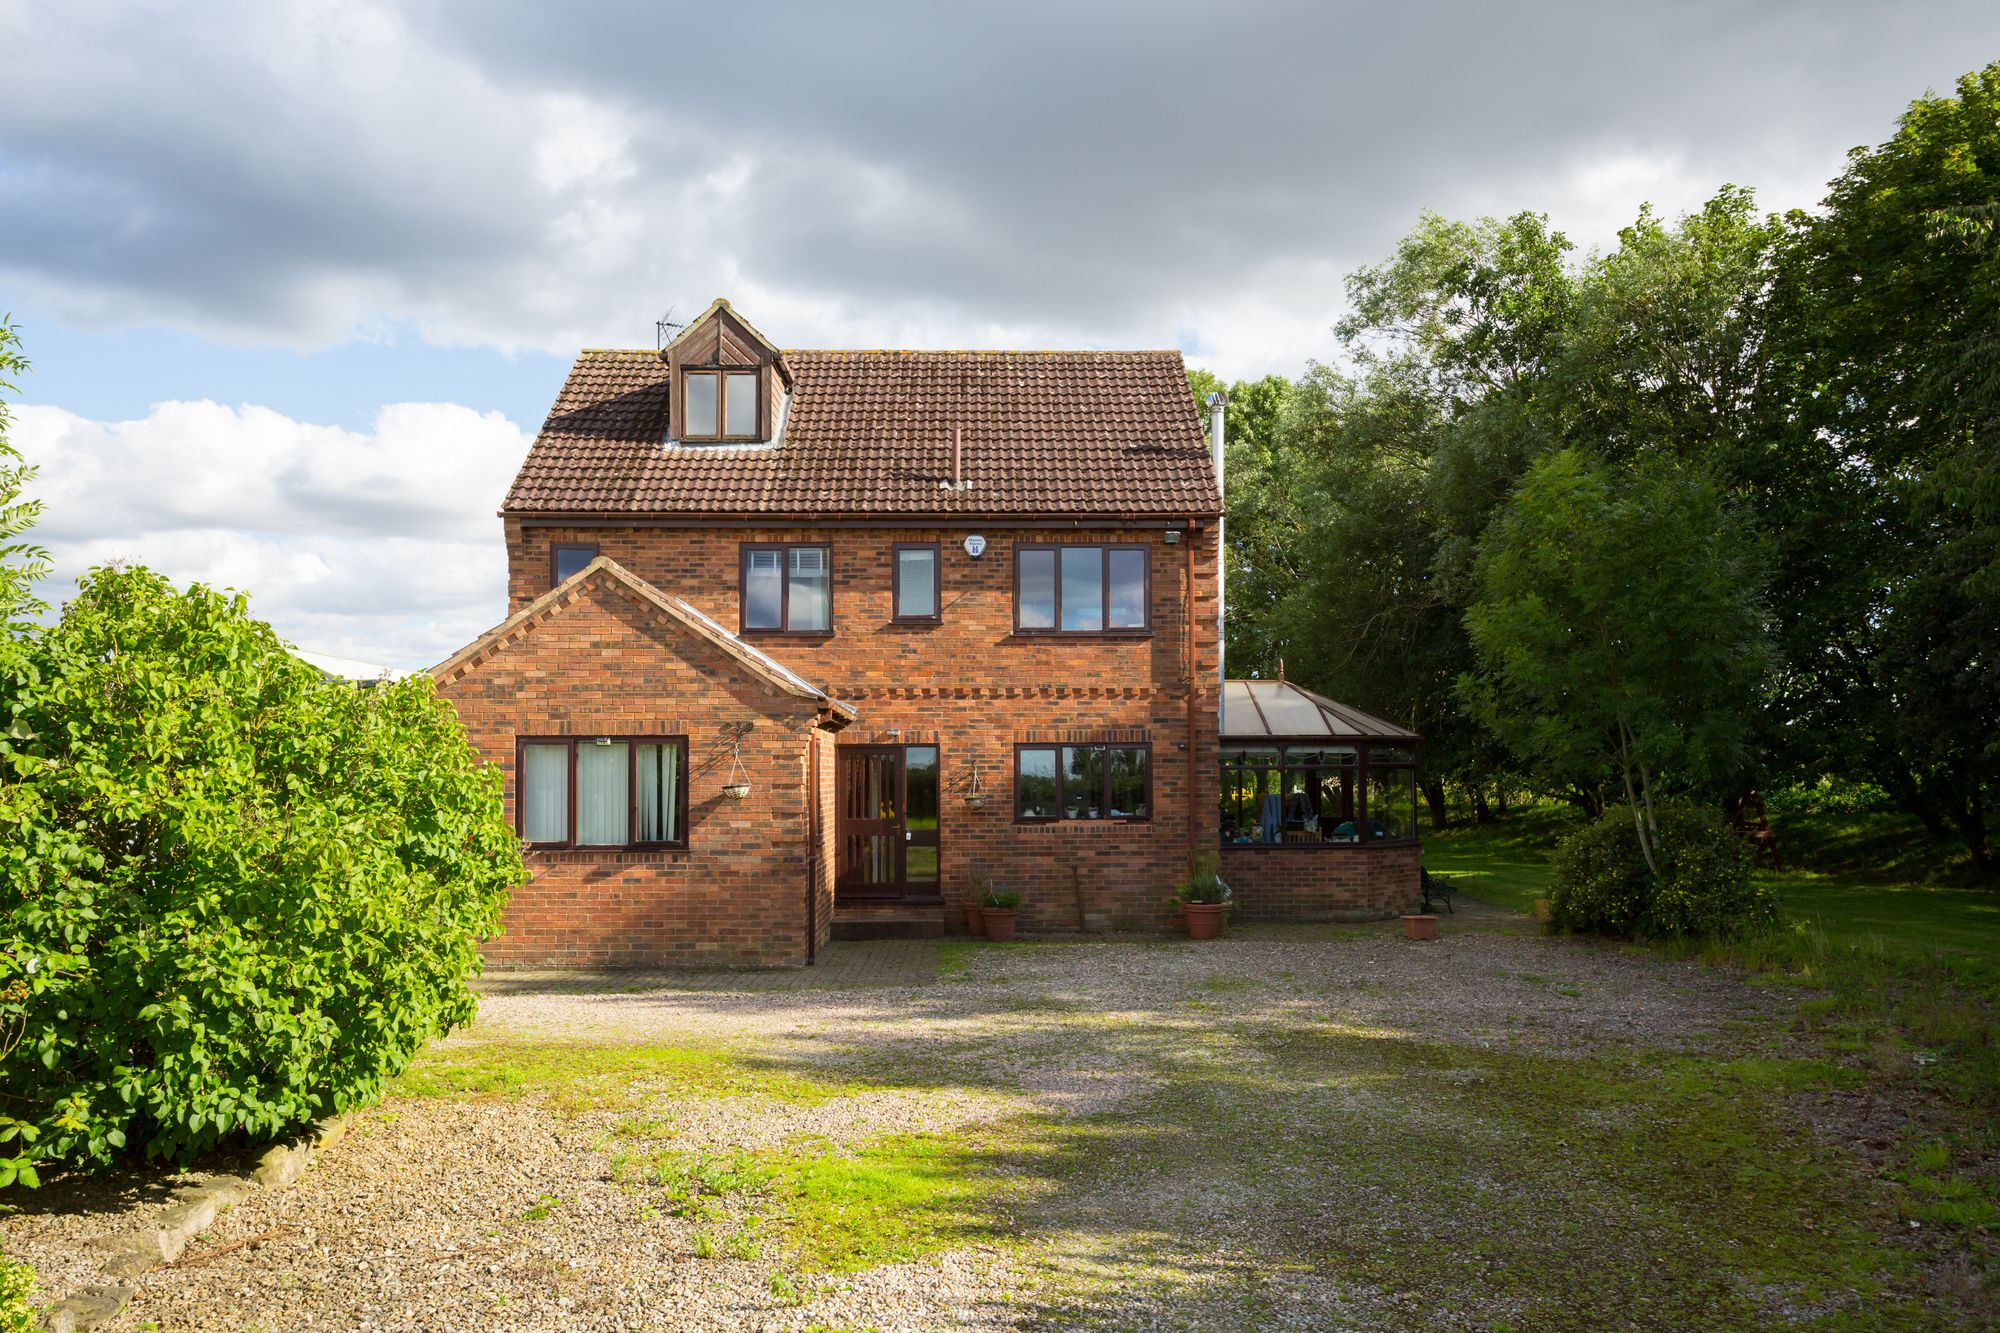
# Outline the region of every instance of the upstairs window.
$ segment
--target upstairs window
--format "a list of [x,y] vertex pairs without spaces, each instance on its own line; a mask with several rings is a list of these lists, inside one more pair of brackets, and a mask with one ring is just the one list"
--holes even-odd
[[1043,633],[1132,633],[1149,629],[1149,549],[1142,546],[1023,546],[1016,550],[1016,632]]
[[759,372],[752,370],[688,370],[683,377],[684,419],[679,437],[685,441],[761,440],[762,436],[759,417]]
[[559,543],[551,545],[550,570],[550,587],[558,585],[582,571],[598,556],[599,550],[596,545]]
[[742,552],[740,625],[743,632],[822,634],[830,632],[831,572],[830,546],[822,544],[744,545]]
[[940,618],[940,595],[939,584],[940,550],[938,543],[903,543],[893,547],[893,621],[910,623],[937,622]]

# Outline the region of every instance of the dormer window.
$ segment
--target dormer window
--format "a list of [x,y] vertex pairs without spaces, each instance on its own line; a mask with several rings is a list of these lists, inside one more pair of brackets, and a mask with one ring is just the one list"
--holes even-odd
[[761,376],[757,370],[729,370],[689,369],[684,374],[685,423],[679,437],[687,441],[754,441],[761,438],[758,395]]
[[668,413],[668,443],[693,445],[764,444],[782,433],[785,398],[793,383],[792,373],[781,352],[719,298],[661,351],[668,368],[671,397]]

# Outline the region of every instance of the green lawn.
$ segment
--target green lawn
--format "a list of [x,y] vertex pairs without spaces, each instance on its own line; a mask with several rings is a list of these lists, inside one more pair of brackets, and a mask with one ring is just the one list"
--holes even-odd
[[[1834,945],[1884,949],[1913,957],[1945,956],[1976,976],[1987,974],[2000,998],[2000,887],[1970,887],[1946,877],[1935,845],[1872,866],[1857,858],[1857,848],[1869,844],[1852,817],[1793,820],[1781,834],[1795,844],[1801,858],[1818,867],[1759,872],[1776,885],[1789,920],[1818,927]],[[1453,875],[1465,893],[1525,913],[1548,891],[1548,849],[1580,820],[1565,808],[1541,806],[1526,809],[1497,824],[1428,834],[1424,846],[1425,863],[1432,871]]]

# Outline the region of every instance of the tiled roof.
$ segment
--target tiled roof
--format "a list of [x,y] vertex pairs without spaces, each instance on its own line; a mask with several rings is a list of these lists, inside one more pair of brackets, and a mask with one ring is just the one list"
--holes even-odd
[[[505,501],[508,512],[828,515],[925,514],[1214,515],[1221,507],[1209,455],[1179,352],[787,351],[784,357],[796,377],[778,444],[761,446],[668,445],[667,366],[653,351],[590,350],[582,353]],[[953,428],[963,429],[965,489],[949,490]]]
[[813,701],[828,710],[837,723],[856,717],[854,706],[837,700],[761,650],[738,637],[679,597],[670,596],[635,576],[608,556],[598,556],[582,569],[430,670],[432,677],[441,679],[471,664],[530,625],[573,604],[583,586],[595,580],[621,587],[709,642],[784,693]]

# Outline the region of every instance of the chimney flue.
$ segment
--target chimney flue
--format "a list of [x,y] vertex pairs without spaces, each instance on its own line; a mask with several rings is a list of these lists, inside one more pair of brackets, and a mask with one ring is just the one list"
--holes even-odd
[[[1226,393],[1215,391],[1208,394],[1205,402],[1210,414],[1210,445],[1213,468],[1219,497],[1223,495],[1224,481]],[[1224,664],[1226,551],[1225,519],[1217,518],[1217,636],[1218,680],[1226,682],[1226,668]]]

